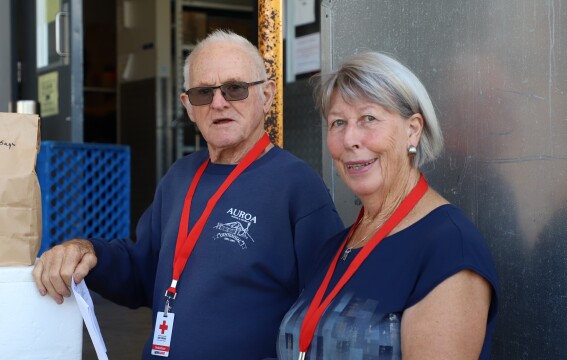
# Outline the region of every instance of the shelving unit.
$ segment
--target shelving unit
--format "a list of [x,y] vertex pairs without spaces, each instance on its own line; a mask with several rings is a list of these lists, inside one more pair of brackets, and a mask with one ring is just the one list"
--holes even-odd
[[[179,99],[179,95],[184,91],[183,82],[183,67],[186,56],[192,51],[198,41],[212,31],[218,28],[229,29],[247,38],[253,43],[257,44],[257,2],[252,0],[223,0],[219,1],[211,0],[204,1],[182,0],[174,0],[173,9],[174,13],[172,17],[174,23],[172,27],[174,44],[172,48],[174,52],[172,70],[175,86],[173,90],[173,106],[175,118],[173,122],[175,142],[174,157],[178,159],[185,155],[198,150],[204,143],[198,131],[189,119],[184,108]],[[190,23],[191,19],[195,20],[194,24]]]

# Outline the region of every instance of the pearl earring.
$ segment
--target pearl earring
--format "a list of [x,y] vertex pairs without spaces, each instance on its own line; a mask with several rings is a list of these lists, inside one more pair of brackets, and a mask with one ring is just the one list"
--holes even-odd
[[415,146],[411,145],[410,147],[409,145],[408,151],[408,155],[411,156],[415,156],[417,153],[417,148]]

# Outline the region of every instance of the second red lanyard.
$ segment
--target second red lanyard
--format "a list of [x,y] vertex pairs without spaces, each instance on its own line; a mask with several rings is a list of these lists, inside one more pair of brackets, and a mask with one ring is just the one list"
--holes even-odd
[[[357,226],[352,227],[343,244],[339,249],[332,262],[323,281],[315,295],[308,309],[302,324],[300,332],[299,346],[300,354],[299,359],[303,359],[311,343],[317,326],[321,317],[330,303],[336,296],[378,244],[396,227],[413,208],[422,197],[428,189],[428,184],[422,174],[417,184],[390,217],[362,249],[353,260],[343,275],[328,295],[323,299],[328,287],[339,258],[348,240]],[[356,225],[363,215],[364,208],[362,208],[355,223]]]

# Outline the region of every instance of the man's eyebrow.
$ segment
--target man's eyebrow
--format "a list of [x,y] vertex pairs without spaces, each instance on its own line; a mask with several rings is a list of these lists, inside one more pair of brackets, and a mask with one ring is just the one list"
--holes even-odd
[[217,84],[216,82],[212,83],[207,82],[203,82],[199,83],[192,87],[212,87],[217,86],[228,83],[235,82],[242,82],[243,80],[237,78],[231,77]]

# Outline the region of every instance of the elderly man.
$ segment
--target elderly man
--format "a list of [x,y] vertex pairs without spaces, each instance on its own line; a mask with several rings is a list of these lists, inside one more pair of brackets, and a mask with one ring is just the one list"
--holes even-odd
[[143,353],[144,360],[164,355],[172,359],[258,359],[276,356],[276,340],[280,321],[303,287],[305,271],[317,257],[318,239],[325,239],[344,228],[327,190],[319,176],[303,162],[270,142],[263,128],[264,117],[270,108],[275,93],[275,83],[267,77],[263,61],[256,48],[247,40],[233,33],[216,31],[201,42],[188,57],[184,71],[186,90],[180,97],[189,115],[207,141],[207,148],[178,160],[159,183],[153,202],[138,221],[136,243],[127,240],[77,239],[66,242],[43,254],[33,272],[40,294],[52,296],[59,304],[68,295],[72,274],[77,283],[86,277],[89,287],[111,300],[130,307],[152,306],[155,332],[150,334]]

